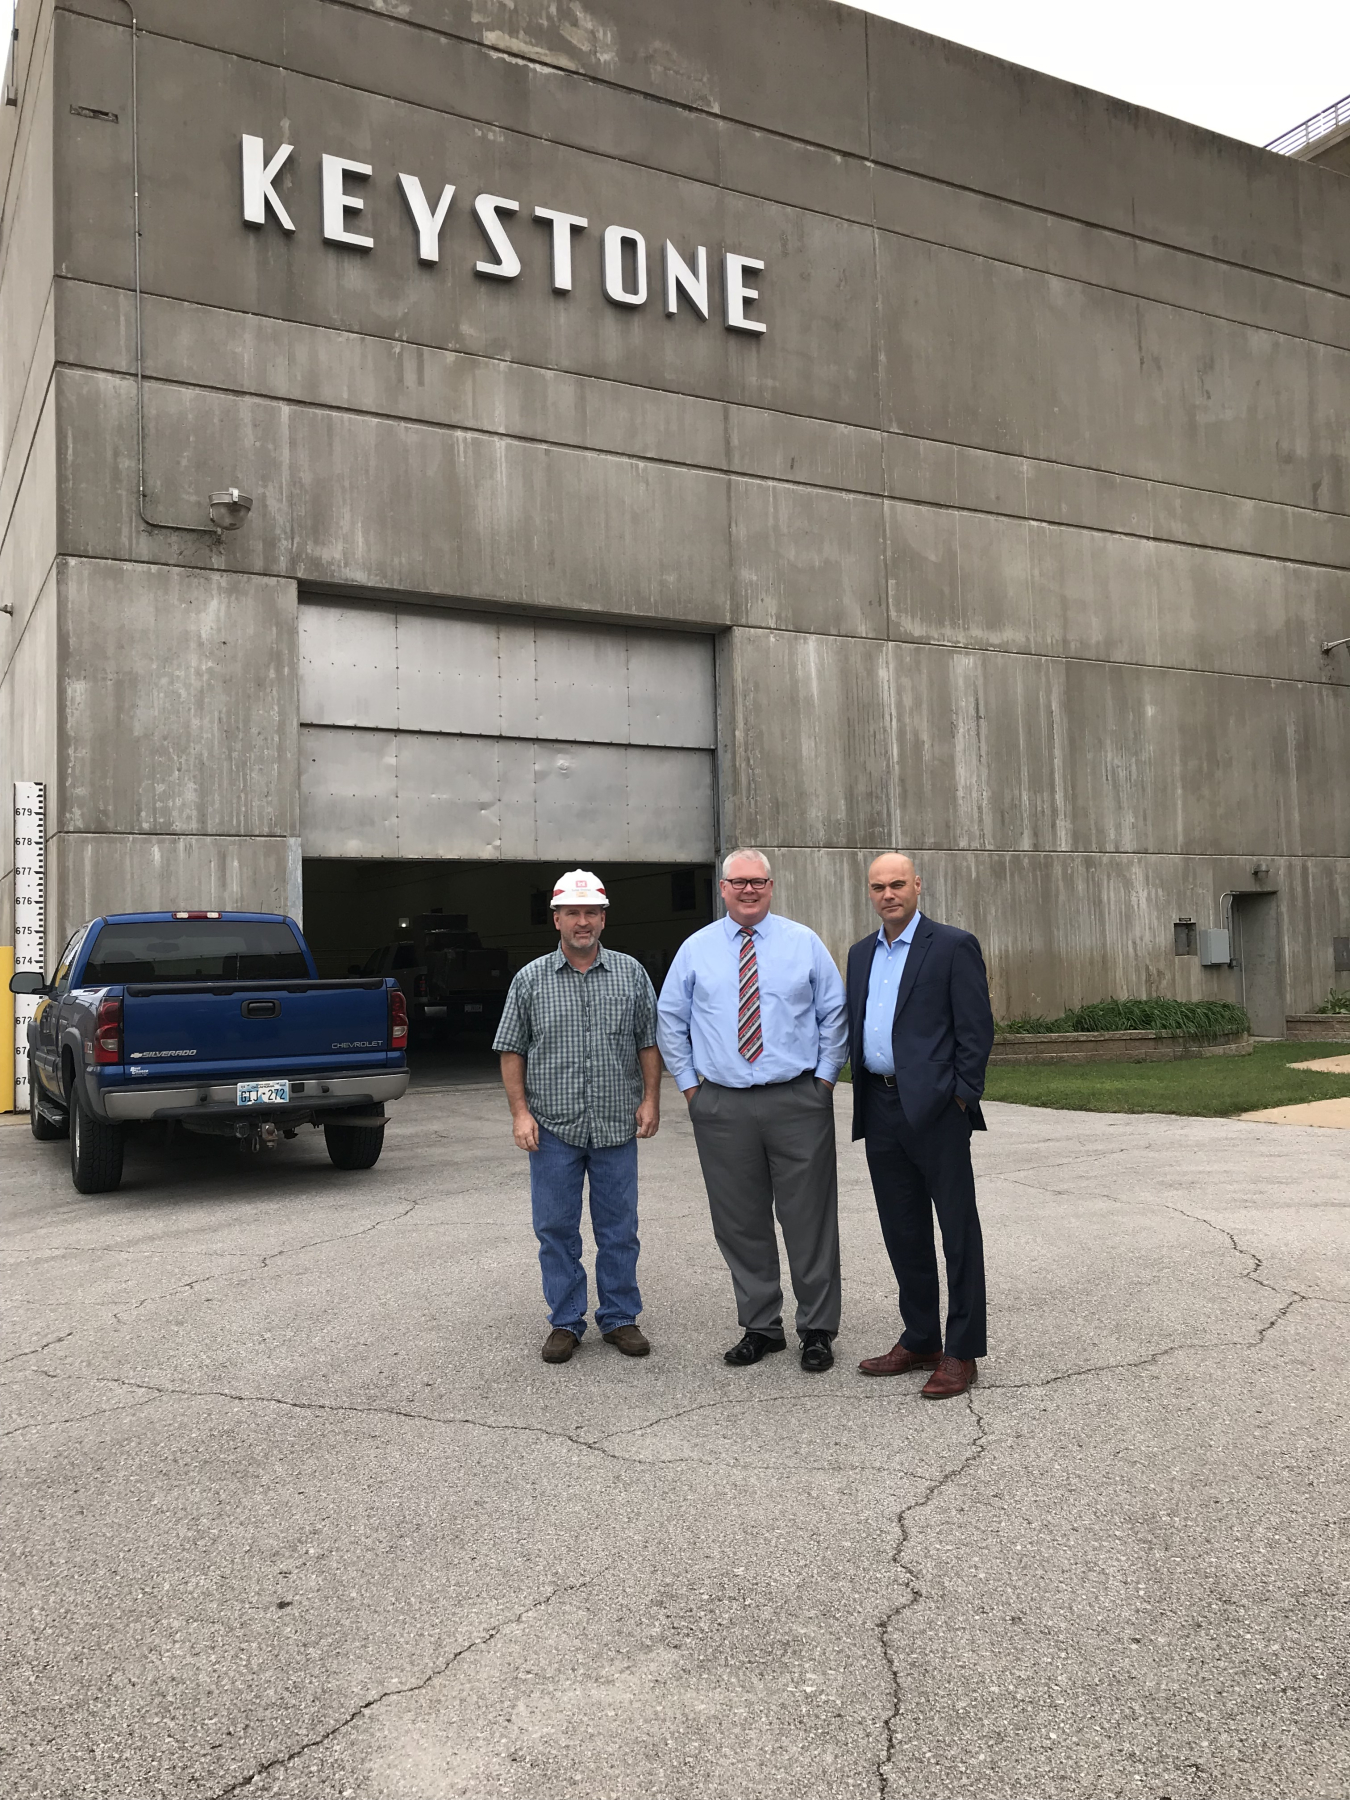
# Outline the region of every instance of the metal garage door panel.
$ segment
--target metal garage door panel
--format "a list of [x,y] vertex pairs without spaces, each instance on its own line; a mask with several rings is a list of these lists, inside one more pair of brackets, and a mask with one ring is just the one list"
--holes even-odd
[[453,737],[400,732],[398,739],[398,853],[401,857],[475,859],[501,857],[501,820],[498,740],[488,737]]
[[308,602],[301,605],[302,835],[306,855],[464,859],[704,861],[715,853],[713,642],[695,635],[449,614],[422,607],[349,606]]
[[627,751],[628,856],[631,860],[661,862],[711,861],[715,855],[714,759],[708,751],[633,747]]
[[447,732],[494,736],[502,731],[501,678],[497,623],[483,618],[456,618],[412,608],[402,608],[398,617],[398,725],[402,730]]
[[396,614],[390,609],[303,604],[299,608],[299,682],[300,718],[307,723],[393,728],[397,722]]
[[534,768],[536,855],[547,859],[624,859],[628,849],[626,750],[621,746],[585,744],[536,745]]
[[318,726],[302,726],[300,734],[301,770],[301,826],[304,854],[311,856],[348,857],[392,857],[398,854],[395,808],[396,782],[396,739],[393,733],[348,730]]
[[623,744],[630,740],[630,721],[627,641],[625,632],[599,632],[578,627],[539,627],[535,631],[535,720],[526,734],[544,740]]
[[712,756],[707,752],[577,744],[537,746],[534,768],[537,855],[542,858],[673,861],[703,861],[714,855]]
[[629,741],[636,744],[714,748],[716,741],[714,667],[714,646],[711,638],[646,631],[628,632]]

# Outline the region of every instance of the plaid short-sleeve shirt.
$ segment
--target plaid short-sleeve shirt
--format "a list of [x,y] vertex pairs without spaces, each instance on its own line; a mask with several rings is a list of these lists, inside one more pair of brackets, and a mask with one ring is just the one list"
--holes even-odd
[[656,996],[646,970],[633,957],[601,947],[591,968],[583,974],[572,967],[559,949],[526,965],[512,980],[493,1049],[526,1057],[526,1096],[531,1112],[541,1125],[568,1144],[579,1147],[617,1147],[636,1136],[635,1112],[644,1092],[638,1052],[656,1044]]

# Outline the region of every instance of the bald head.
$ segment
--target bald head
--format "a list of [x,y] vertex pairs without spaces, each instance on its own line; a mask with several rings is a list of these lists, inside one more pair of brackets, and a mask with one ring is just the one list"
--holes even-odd
[[909,924],[918,908],[921,886],[912,857],[902,853],[886,853],[874,859],[868,870],[868,890],[871,903],[882,922],[888,943],[893,941]]

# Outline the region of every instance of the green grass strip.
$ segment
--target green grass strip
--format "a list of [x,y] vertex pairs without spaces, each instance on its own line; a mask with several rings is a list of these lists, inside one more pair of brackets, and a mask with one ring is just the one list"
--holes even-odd
[[990,1067],[986,1080],[985,1098],[1024,1105],[1095,1112],[1142,1113],[1219,1117],[1325,1099],[1350,1097],[1350,1076],[1290,1069],[1289,1063],[1350,1054],[1346,1043],[1278,1043],[1257,1044],[1249,1057],[1218,1056],[1148,1064],[1108,1063]]

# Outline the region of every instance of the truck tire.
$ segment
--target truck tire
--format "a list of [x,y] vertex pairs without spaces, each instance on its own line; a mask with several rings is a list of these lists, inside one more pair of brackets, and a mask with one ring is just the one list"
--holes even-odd
[[120,1125],[97,1119],[87,1112],[76,1093],[72,1093],[70,1112],[70,1148],[72,1181],[77,1191],[85,1195],[116,1190],[122,1178],[123,1166],[124,1132]]
[[30,1126],[32,1135],[36,1140],[45,1142],[57,1140],[69,1135],[69,1123],[68,1118],[64,1128],[53,1123],[38,1110],[37,1082],[30,1071],[29,1082],[29,1104]]
[[331,1162],[340,1169],[368,1169],[378,1161],[382,1150],[385,1126],[381,1124],[365,1126],[324,1125],[325,1140]]

